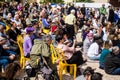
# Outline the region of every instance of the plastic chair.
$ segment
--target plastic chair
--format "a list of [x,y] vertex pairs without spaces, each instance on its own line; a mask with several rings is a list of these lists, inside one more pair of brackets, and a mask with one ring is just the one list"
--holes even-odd
[[76,79],[76,73],[77,69],[76,64],[68,64],[66,61],[66,57],[64,56],[64,52],[59,49],[60,50],[56,50],[60,53],[58,53],[60,58],[59,67],[58,71],[59,71],[60,80],[62,80],[62,76],[63,72],[66,73],[67,73],[67,67],[70,67],[70,74],[73,74],[74,76],[74,80]]
[[[60,79],[61,80],[62,80],[63,71],[65,73],[67,73],[67,67],[70,67],[70,74],[73,74],[74,76],[74,80],[76,79],[76,71],[77,69],[76,64],[69,64],[67,63],[65,58],[64,53],[61,49],[56,48],[52,45],[51,44],[50,48],[52,55],[51,53],[52,62],[55,63],[59,58],[58,72]],[[74,71],[74,72],[73,73],[73,71]]]
[[5,29],[6,33],[10,28],[10,24],[9,26],[3,18],[3,21],[6,26],[6,31]]
[[50,50],[52,54],[51,55],[51,59],[53,64],[55,64],[56,60],[58,60],[59,57],[58,56],[56,53],[57,52],[54,46],[52,45],[50,45]]
[[23,70],[25,67],[26,61],[30,59],[29,58],[25,58],[24,56],[23,45],[23,39],[22,35],[18,35],[17,38],[17,43],[19,47],[20,51],[20,65]]
[[42,24],[42,29],[43,33],[48,34],[50,33],[50,29],[45,29],[43,23]]
[[10,28],[10,26],[6,25],[6,30],[7,32]]

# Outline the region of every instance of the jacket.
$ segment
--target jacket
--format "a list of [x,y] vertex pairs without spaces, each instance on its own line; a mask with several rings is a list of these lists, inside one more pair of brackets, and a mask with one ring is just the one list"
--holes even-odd
[[34,44],[31,50],[30,55],[34,55],[32,54],[37,55],[41,55],[47,57],[49,57],[51,53],[50,54],[50,49],[48,45],[42,40],[38,39],[35,39],[34,42]]
[[110,55],[109,53],[105,59],[105,64],[104,62],[105,68],[105,72],[109,74],[113,74],[112,73],[115,69],[120,68],[120,58],[116,55],[114,55],[111,51]]

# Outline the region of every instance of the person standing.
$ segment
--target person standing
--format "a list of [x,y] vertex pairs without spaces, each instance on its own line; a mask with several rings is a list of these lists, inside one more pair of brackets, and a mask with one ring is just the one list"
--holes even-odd
[[105,4],[102,4],[102,7],[100,9],[100,21],[104,23],[103,18],[105,18],[106,11]]
[[67,32],[68,39],[73,40],[73,37],[75,33],[74,28],[75,30],[76,19],[75,14],[75,10],[71,10],[71,13],[70,14],[66,16],[65,20]]
[[83,15],[85,19],[86,11],[85,4],[83,4],[81,8],[81,12]]

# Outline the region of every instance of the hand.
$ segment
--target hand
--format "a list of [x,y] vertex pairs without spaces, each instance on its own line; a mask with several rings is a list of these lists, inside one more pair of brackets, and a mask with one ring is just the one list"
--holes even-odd
[[9,57],[10,60],[13,60],[15,57],[14,53],[13,55],[12,53]]
[[74,43],[78,42],[77,41],[77,39],[74,39]]
[[5,45],[3,47],[5,50],[9,50],[11,48]]
[[18,44],[16,43],[18,42],[14,41],[15,44]]

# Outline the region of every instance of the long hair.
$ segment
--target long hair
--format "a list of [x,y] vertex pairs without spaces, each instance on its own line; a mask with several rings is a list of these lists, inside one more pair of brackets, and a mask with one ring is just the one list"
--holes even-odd
[[109,41],[105,41],[103,44],[104,49],[109,49],[110,48],[110,44]]
[[15,62],[8,64],[6,68],[5,75],[6,79],[9,80],[13,80],[13,79],[16,74],[20,69],[20,66],[18,62]]

